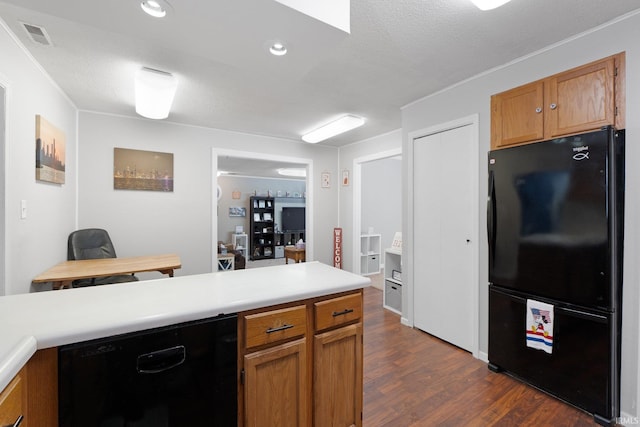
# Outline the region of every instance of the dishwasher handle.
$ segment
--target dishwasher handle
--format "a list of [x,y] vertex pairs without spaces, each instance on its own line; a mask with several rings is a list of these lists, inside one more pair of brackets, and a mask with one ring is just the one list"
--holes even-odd
[[180,365],[186,360],[186,350],[185,346],[181,345],[144,354],[138,356],[136,367],[138,373],[143,374],[154,374],[164,372]]

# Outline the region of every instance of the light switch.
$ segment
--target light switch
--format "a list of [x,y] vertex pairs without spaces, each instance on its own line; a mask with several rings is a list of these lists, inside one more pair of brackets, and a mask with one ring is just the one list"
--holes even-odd
[[26,219],[27,217],[27,201],[25,200],[21,200],[21,205],[20,218],[22,219]]

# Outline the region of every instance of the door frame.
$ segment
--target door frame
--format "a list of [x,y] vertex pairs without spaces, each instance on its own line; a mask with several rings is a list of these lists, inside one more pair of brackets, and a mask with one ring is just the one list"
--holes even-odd
[[[361,236],[362,192],[362,164],[378,160],[386,159],[397,156],[402,156],[402,147],[392,149],[360,157],[354,159],[352,165],[353,175],[352,177],[353,191],[352,244],[352,271],[356,274],[361,274],[360,253]],[[380,254],[381,258],[384,255]]]
[[403,274],[406,278],[406,282],[403,287],[403,311],[401,321],[404,325],[414,327],[414,266],[417,262],[414,258],[416,242],[414,238],[414,201],[415,189],[413,159],[416,140],[420,138],[466,126],[472,126],[472,145],[474,149],[472,156],[476,160],[468,174],[476,178],[477,184],[473,187],[472,196],[475,202],[471,211],[472,223],[472,237],[471,246],[473,263],[471,267],[472,275],[473,328],[472,335],[472,354],[475,358],[479,358],[479,330],[480,324],[479,311],[479,245],[480,241],[479,220],[479,188],[480,184],[479,165],[480,158],[479,143],[479,114],[471,115],[408,133],[406,160],[405,164],[407,168],[407,207],[406,216],[407,220],[403,222],[403,260],[405,264],[403,268]]
[[0,168],[0,262],[0,296],[6,295],[7,289],[7,279],[6,262],[7,246],[6,239],[7,221],[6,208],[7,188],[6,181],[7,159],[7,151],[6,144],[8,132],[8,122],[7,118],[8,114],[7,108],[10,90],[9,85],[9,81],[0,73]]
[[[224,156],[251,159],[295,163],[306,165],[306,185],[305,212],[305,237],[306,247],[305,258],[307,262],[314,260],[314,197],[313,160],[309,158],[302,158],[263,153],[217,148],[212,148],[212,194],[211,201],[212,205],[211,220],[211,231],[212,257],[217,253],[218,229],[217,188],[218,156]],[[211,268],[213,272],[217,266],[212,260]]]

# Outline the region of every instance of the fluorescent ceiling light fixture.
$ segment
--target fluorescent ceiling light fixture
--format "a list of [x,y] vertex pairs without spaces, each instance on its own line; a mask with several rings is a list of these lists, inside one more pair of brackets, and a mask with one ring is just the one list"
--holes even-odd
[[494,9],[503,5],[510,1],[511,0],[471,0],[479,9],[484,11]]
[[165,16],[167,12],[167,8],[165,7],[165,3],[161,0],[147,0],[141,2],[141,7],[144,12],[154,17],[161,18]]
[[319,128],[302,136],[302,140],[309,143],[316,143],[353,129],[363,125],[365,121],[363,118],[351,115],[346,115]]
[[278,174],[285,176],[298,177],[306,177],[306,169],[302,168],[282,168],[277,170]]
[[149,68],[144,67],[137,71],[135,82],[135,94],[136,112],[142,116],[152,119],[163,119],[167,118],[174,98],[177,87],[177,82],[174,76],[169,73]]
[[287,53],[287,49],[282,43],[278,42],[275,42],[269,49],[270,53],[276,56],[282,56],[286,54]]

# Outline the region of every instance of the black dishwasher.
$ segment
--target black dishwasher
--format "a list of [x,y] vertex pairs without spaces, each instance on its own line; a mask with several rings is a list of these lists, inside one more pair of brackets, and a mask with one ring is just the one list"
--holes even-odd
[[63,346],[59,347],[59,427],[120,427],[237,426],[237,314],[223,316]]

